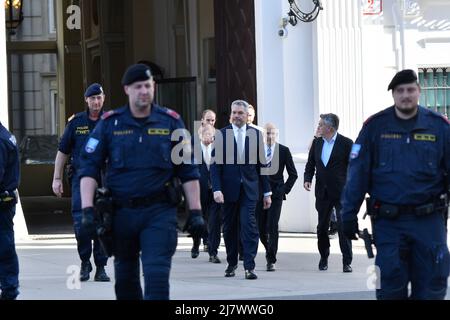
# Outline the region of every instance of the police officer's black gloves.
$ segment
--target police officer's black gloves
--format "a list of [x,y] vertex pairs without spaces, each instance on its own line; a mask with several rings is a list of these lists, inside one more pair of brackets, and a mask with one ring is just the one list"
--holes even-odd
[[94,207],[89,207],[82,209],[82,219],[81,221],[82,227],[86,233],[90,235],[94,235],[96,234],[96,230],[98,223],[97,215],[95,211]]
[[343,232],[346,237],[351,240],[358,240],[357,234],[358,235],[359,235],[358,222],[357,220],[350,220],[348,221],[343,221]]
[[194,238],[200,238],[203,234],[206,227],[205,222],[202,215],[202,211],[200,210],[189,210],[189,216],[183,230],[185,233],[186,231]]

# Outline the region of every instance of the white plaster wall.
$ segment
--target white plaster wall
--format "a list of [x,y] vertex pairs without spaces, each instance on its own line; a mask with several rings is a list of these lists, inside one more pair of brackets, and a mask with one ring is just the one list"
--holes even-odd
[[[314,192],[307,193],[302,186],[308,147],[320,113],[331,112],[338,114],[341,120],[339,132],[355,140],[365,120],[371,115],[393,104],[391,93],[386,90],[394,73],[404,68],[416,69],[422,66],[450,66],[450,30],[431,29],[432,24],[415,25],[411,22],[415,18],[404,16],[402,0],[383,0],[383,14],[378,16],[363,16],[359,0],[322,0],[323,10],[313,23],[300,23],[295,27],[287,25],[288,37],[283,39],[277,35],[280,20],[288,11],[288,1],[275,1],[255,0],[258,115],[261,125],[268,121],[273,122],[280,128],[280,142],[289,146],[294,156],[299,178],[283,207],[280,225],[281,231],[304,232],[315,232],[317,214],[314,208]],[[441,19],[450,19],[450,1],[436,1],[420,1],[422,15],[427,22],[446,23]]]
[[288,26],[288,35],[285,39],[278,36],[278,30],[281,18],[288,12],[287,1],[277,1],[255,0],[256,57],[257,73],[258,116],[259,120],[258,124],[262,125],[267,122],[273,122],[280,130],[280,142],[288,146],[294,156],[299,177],[296,184],[284,204],[280,222],[280,230],[290,232],[310,232],[314,230],[317,222],[317,214],[310,208],[314,203],[314,196],[303,189],[303,175],[307,154],[307,149],[313,135],[316,122],[316,116],[314,110],[314,91],[312,57],[312,24],[300,24],[295,28]]

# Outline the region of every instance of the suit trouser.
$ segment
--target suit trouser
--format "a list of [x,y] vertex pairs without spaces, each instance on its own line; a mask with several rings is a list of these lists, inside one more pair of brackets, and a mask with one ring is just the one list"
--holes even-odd
[[213,201],[208,209],[208,227],[209,231],[208,238],[208,252],[210,256],[214,256],[218,254],[218,249],[220,244],[221,236],[221,222],[223,214],[223,208],[222,204],[219,204]]
[[283,198],[273,198],[271,206],[269,209],[263,209],[263,201],[258,201],[257,208],[257,213],[256,215],[258,223],[260,238],[261,242],[264,246],[266,251],[266,257],[267,263],[276,263],[277,260],[276,257],[278,247],[279,231],[279,221],[283,202]]
[[201,240],[203,240],[203,244],[209,246],[209,216],[210,208],[213,203],[215,203],[213,196],[212,190],[210,189],[209,188],[207,197],[205,197],[205,200],[201,201],[202,213],[202,215],[204,219],[206,224],[206,228],[204,230],[203,234],[199,237],[193,237],[193,247],[198,249],[201,243]]
[[74,231],[76,237],[77,243],[77,248],[81,261],[85,262],[90,260],[93,251],[94,260],[96,267],[101,267],[106,266],[108,257],[104,253],[96,234],[88,234],[84,229],[81,222],[82,220],[81,199],[80,194],[80,179],[75,175],[72,180],[72,216]]
[[225,201],[224,205],[223,222],[223,231],[227,256],[227,261],[230,266],[236,266],[238,263],[238,252],[239,234],[243,245],[244,266],[245,270],[253,270],[255,267],[255,259],[257,252],[259,237],[255,214],[256,204],[257,200],[249,200],[241,185],[239,200],[236,202],[229,202]]
[[19,276],[19,267],[17,254],[15,248],[13,221],[15,213],[15,205],[6,205],[2,204],[0,207],[0,287],[2,295],[2,299],[15,299],[19,293],[18,289],[19,285],[18,274]]
[[341,214],[341,205],[339,199],[316,198],[316,208],[318,212],[318,223],[317,230],[318,246],[319,252],[322,258],[328,258],[329,254],[330,242],[328,233],[331,213],[333,206],[336,210],[336,214],[338,229],[339,244],[343,257],[343,264],[351,265],[352,259],[352,246],[351,242],[343,233]]

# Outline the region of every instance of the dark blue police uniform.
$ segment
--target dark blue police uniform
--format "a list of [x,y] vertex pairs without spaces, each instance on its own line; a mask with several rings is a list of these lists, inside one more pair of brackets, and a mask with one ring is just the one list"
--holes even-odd
[[113,222],[113,251],[116,283],[115,288],[117,299],[143,299],[140,281],[139,257],[141,252],[141,257],[145,282],[144,299],[169,300],[169,277],[172,257],[175,252],[177,244],[177,225],[175,205],[168,202],[165,196],[167,183],[174,177],[179,177],[182,183],[199,179],[198,168],[194,165],[182,163],[176,166],[171,160],[172,147],[178,142],[171,141],[171,135],[175,130],[184,128],[183,120],[173,111],[152,103],[150,115],[146,118],[134,119],[128,105],[116,110],[105,113],[91,135],[82,153],[81,177],[97,177],[104,162],[108,158],[105,176],[105,185],[111,191],[115,206]]
[[15,137],[0,123],[0,280],[1,300],[12,300],[16,298],[19,293],[18,289],[19,285],[18,277],[19,271],[18,258],[16,253],[15,246],[13,223],[13,218],[15,214],[15,208],[16,200],[15,191],[18,187],[19,183],[19,171],[20,165],[17,145]]
[[376,264],[379,268],[381,281],[376,293],[378,299],[408,299],[408,281],[412,286],[411,299],[443,299],[446,293],[449,270],[449,254],[446,242],[446,203],[440,197],[446,193],[449,183],[446,179],[450,165],[450,147],[449,124],[441,115],[419,106],[417,116],[408,123],[396,117],[394,107],[388,108],[371,117],[364,125],[351,151],[348,178],[342,198],[342,219],[345,227],[352,223],[356,224],[357,214],[366,193],[370,194],[369,210],[372,214],[373,230],[377,251]]
[[[72,216],[74,224],[74,229],[77,241],[77,249],[82,263],[88,263],[93,250],[94,256],[94,262],[97,267],[104,267],[107,263],[107,257],[102,250],[97,237],[95,234],[88,234],[81,226],[82,215],[80,189],[80,178],[79,174],[80,164],[80,157],[81,151],[85,144],[90,133],[96,125],[98,120],[94,121],[89,118],[89,110],[75,114],[69,121],[59,144],[59,151],[63,153],[71,156],[71,163],[73,171],[73,175],[71,180],[72,188]],[[94,242],[92,250],[92,240]]]

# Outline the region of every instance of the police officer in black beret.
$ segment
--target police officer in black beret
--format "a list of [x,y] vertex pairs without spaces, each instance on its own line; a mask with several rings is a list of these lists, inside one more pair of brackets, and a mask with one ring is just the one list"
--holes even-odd
[[[117,299],[141,299],[164,300],[169,299],[169,278],[172,257],[176,250],[177,240],[176,200],[173,196],[174,186],[172,182],[176,177],[181,180],[190,210],[187,226],[187,230],[194,236],[201,235],[204,229],[204,223],[201,212],[199,184],[199,172],[197,166],[190,164],[190,138],[186,132],[181,117],[174,111],[153,103],[155,86],[149,67],[143,64],[136,64],[128,68],[123,77],[122,82],[129,101],[127,105],[104,114],[98,125],[91,134],[82,152],[81,187],[82,207],[86,222],[93,221],[96,213],[93,207],[93,201],[96,184],[96,179],[106,159],[105,185],[110,191],[113,199],[114,211],[112,227],[115,276],[115,290]],[[145,285],[143,294],[140,281],[140,261],[141,257]],[[174,147],[179,149],[172,159],[172,151]],[[178,141],[177,136],[182,137],[182,141]],[[181,154],[184,158],[176,157]]]
[[[349,239],[357,239],[358,231],[357,215],[366,193],[371,196],[367,201],[367,208],[372,220],[372,228],[377,254],[375,263],[379,284],[376,291],[377,299],[445,299],[447,288],[447,280],[450,268],[446,226],[448,206],[447,195],[449,188],[448,176],[450,165],[450,140],[449,123],[443,116],[418,105],[420,90],[414,70],[402,70],[395,75],[388,87],[392,91],[394,105],[370,117],[365,123],[351,151],[348,177],[342,200],[342,216],[344,232]],[[408,283],[412,285],[408,293]]]
[[19,279],[18,281],[19,269],[18,259],[15,247],[13,221],[17,199],[17,189],[19,185],[19,173],[20,167],[18,150],[15,137],[0,123],[0,293],[0,300],[14,300],[18,295]]
[[72,187],[72,214],[77,245],[78,252],[81,260],[80,281],[88,281],[92,270],[90,258],[93,251],[96,272],[94,278],[95,281],[111,281],[104,270],[107,263],[107,257],[104,253],[95,234],[91,234],[83,228],[81,223],[82,217],[80,191],[80,179],[79,175],[80,163],[80,153],[89,135],[99,120],[102,113],[105,96],[102,86],[97,83],[92,83],[86,90],[84,95],[87,106],[87,110],[73,115],[69,120],[59,145],[55,163],[54,174],[52,186],[53,192],[60,198],[63,193],[63,169],[66,162],[70,157],[71,168],[70,179]]

